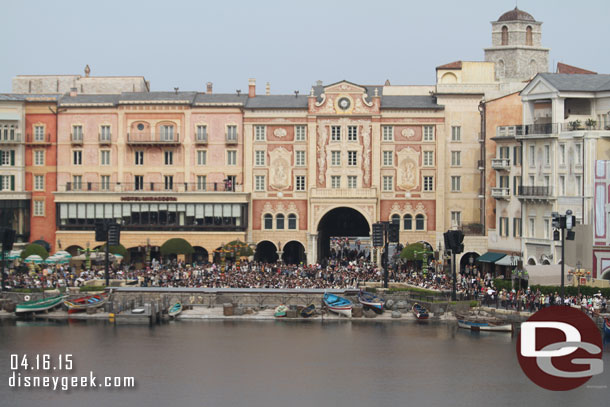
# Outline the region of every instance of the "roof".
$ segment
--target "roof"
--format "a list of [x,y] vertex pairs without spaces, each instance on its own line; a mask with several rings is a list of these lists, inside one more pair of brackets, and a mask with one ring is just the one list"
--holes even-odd
[[534,22],[536,21],[532,15],[515,7],[514,9],[509,11],[502,14],[498,20],[498,22],[505,21],[530,21]]
[[118,103],[120,95],[114,94],[89,94],[78,94],[75,96],[70,96],[70,94],[64,94],[59,100],[59,105],[62,106],[116,106]]
[[275,108],[280,109],[307,109],[308,105],[308,96],[300,95],[297,96],[293,95],[258,95],[253,98],[249,98],[246,104],[246,108],[251,109]]
[[597,74],[597,72],[592,71],[581,68],[558,62],[557,65],[557,73],[564,74]]
[[139,102],[152,103],[165,103],[180,104],[184,103],[191,104],[194,100],[197,92],[123,92],[120,96],[119,103],[124,104],[141,103]]
[[507,255],[505,253],[489,252],[488,252],[483,255],[478,257],[475,262],[490,263],[494,263]]
[[238,104],[240,105],[244,105],[248,99],[247,93],[239,96],[236,94],[211,94],[197,93],[194,100],[194,105],[234,105]]
[[10,94],[0,94],[0,101],[25,101],[25,98],[22,96],[24,95]]
[[588,74],[570,74],[548,73],[540,73],[539,75],[559,91],[568,91],[593,92],[610,91],[610,75],[606,74],[598,74],[594,75]]
[[437,104],[436,97],[423,95],[408,95],[404,96],[381,96],[381,108],[384,109],[444,109],[444,107]]
[[462,67],[462,61],[455,61],[450,63],[436,67],[437,71],[439,69],[461,69]]

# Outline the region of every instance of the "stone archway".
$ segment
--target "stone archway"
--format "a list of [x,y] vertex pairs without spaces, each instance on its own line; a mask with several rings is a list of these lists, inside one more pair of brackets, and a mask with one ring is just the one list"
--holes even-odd
[[282,248],[283,252],[282,257],[282,261],[287,264],[298,264],[306,262],[305,248],[301,242],[292,240],[286,243]]
[[318,237],[317,257],[318,261],[329,257],[330,253],[330,236],[343,237],[369,237],[371,232],[369,223],[367,219],[362,213],[355,209],[348,207],[337,207],[327,212],[320,220],[317,227]]
[[265,240],[257,244],[254,256],[254,260],[260,262],[273,263],[278,260],[277,249],[276,245],[272,242]]
[[[477,258],[481,256],[476,252],[467,252],[462,255],[460,259],[459,268],[460,271],[464,271],[466,267],[466,266],[475,265],[476,263]],[[472,264],[471,262],[470,258],[471,260],[472,258]]]
[[208,263],[209,261],[209,255],[208,251],[204,248],[200,246],[193,246],[194,252],[192,258],[193,262],[202,263]]

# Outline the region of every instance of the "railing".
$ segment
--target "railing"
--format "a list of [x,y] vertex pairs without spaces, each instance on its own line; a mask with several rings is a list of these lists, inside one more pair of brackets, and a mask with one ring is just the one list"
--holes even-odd
[[548,197],[552,196],[552,187],[548,186],[518,186],[518,195],[526,197]]
[[1,137],[0,135],[0,143],[5,144],[19,144],[23,142],[21,137],[21,133],[16,132],[12,134],[8,134],[4,133]]
[[491,165],[493,169],[498,170],[508,170],[510,167],[510,159],[506,158],[495,158],[491,160]]
[[98,135],[98,139],[100,144],[110,144],[112,139],[112,134],[110,133],[99,133]]
[[237,144],[238,142],[238,137],[237,133],[225,133],[225,139],[227,144]]
[[173,134],[171,135],[150,132],[146,133],[127,133],[127,143],[130,144],[178,144],[180,141],[179,133]]
[[83,133],[77,134],[71,133],[70,136],[71,143],[76,144],[81,144],[83,143],[84,135]]
[[533,124],[525,125],[525,129],[524,134],[525,136],[530,135],[545,135],[556,134],[558,133],[559,125],[556,123],[546,123],[542,124]]
[[27,143],[36,144],[50,144],[51,142],[51,134],[49,133],[45,135],[43,135],[42,139],[36,139],[36,137],[35,136],[31,134],[27,134],[26,137],[26,141]]
[[196,135],[195,138],[195,144],[207,144],[208,142],[208,135],[206,134],[202,134],[204,135]]
[[501,138],[505,137],[508,138],[513,138],[517,135],[522,135],[523,133],[523,126],[521,125],[513,125],[511,126],[498,126],[496,129],[496,137]]
[[470,223],[466,224],[462,224],[458,227],[464,234],[465,235],[483,235],[484,231],[484,228],[482,224],[478,223]]
[[573,131],[596,130],[610,130],[610,123],[607,122],[603,123],[601,121],[593,120],[592,119],[583,121],[578,120],[568,121],[561,124],[561,131]]
[[173,182],[167,189],[164,182],[125,183],[111,182],[113,183],[93,182],[81,182],[79,185],[72,182],[68,182],[60,187],[60,192],[241,192],[243,188],[240,184],[232,184],[228,182],[196,183],[198,182],[188,183],[183,183]]
[[500,199],[506,199],[510,198],[510,188],[506,187],[492,187],[491,190],[491,195],[493,198]]

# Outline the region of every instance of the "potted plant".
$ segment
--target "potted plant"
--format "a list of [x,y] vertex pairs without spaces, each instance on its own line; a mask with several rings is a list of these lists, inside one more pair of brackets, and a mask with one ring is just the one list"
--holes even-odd
[[569,127],[570,130],[573,131],[581,129],[581,124],[580,120],[574,120],[576,121],[571,121],[568,123]]
[[585,121],[585,125],[587,126],[587,129],[592,129],[596,127],[597,123],[597,121],[593,119],[590,118]]

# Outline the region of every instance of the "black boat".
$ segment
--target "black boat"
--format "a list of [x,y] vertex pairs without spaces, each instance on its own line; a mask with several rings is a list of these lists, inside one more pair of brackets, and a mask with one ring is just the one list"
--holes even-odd
[[315,310],[315,306],[313,303],[309,305],[301,310],[301,313],[300,313],[303,318],[308,318],[314,315]]

